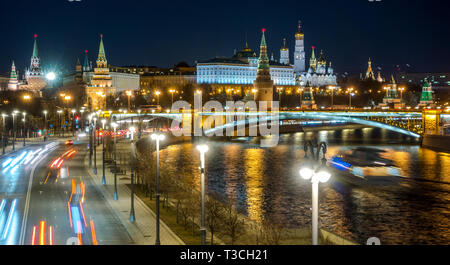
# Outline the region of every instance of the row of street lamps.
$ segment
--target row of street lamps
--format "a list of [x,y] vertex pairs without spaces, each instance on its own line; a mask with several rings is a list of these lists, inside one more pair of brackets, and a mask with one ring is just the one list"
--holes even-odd
[[[311,141],[306,143],[305,148],[305,158],[306,162],[304,166],[300,169],[299,173],[302,178],[306,180],[311,180],[312,186],[312,239],[313,245],[318,245],[318,192],[319,183],[326,183],[332,175],[326,171],[326,160],[325,155],[327,151],[327,147],[325,143],[315,144]],[[155,141],[156,147],[156,232],[155,245],[161,245],[160,236],[160,143],[166,139],[164,134],[158,132],[151,135],[151,140]],[[200,154],[201,191],[201,244],[206,245],[205,205],[205,154],[209,151],[209,147],[205,144],[201,144],[196,147]],[[136,220],[134,205],[134,163],[135,147],[134,134],[137,130],[133,125],[130,127],[131,149],[130,160],[131,190],[130,222],[135,222]],[[117,182],[117,131],[118,123],[112,121],[109,125],[113,128],[114,148],[113,152],[114,182],[114,192],[113,199],[118,201]],[[97,132],[97,119],[96,115],[89,115],[90,136],[94,133],[94,141],[90,140],[90,151],[94,145],[94,174],[97,174],[96,159],[96,147],[95,135]],[[104,139],[105,135],[104,131],[102,135],[103,151],[103,165],[102,184],[106,186],[105,169],[105,146]],[[314,160],[319,160],[320,150],[324,154],[317,168],[313,168],[316,164]],[[105,130],[105,125],[107,121],[104,119],[101,121],[103,130]],[[308,146],[312,154],[312,158],[308,157]],[[313,151],[316,147],[317,151]]]

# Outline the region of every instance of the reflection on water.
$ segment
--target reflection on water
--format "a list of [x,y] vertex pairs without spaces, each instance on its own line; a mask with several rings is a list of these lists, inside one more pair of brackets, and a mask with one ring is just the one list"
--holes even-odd
[[[282,222],[291,227],[310,226],[311,185],[297,176],[304,156],[303,141],[315,137],[329,144],[328,158],[341,150],[362,146],[374,146],[387,150],[386,156],[394,161],[407,179],[398,181],[388,186],[366,186],[352,187],[334,180],[327,184],[321,186],[320,199],[320,218],[321,226],[337,234],[360,243],[365,243],[369,237],[379,237],[383,244],[450,244],[450,213],[449,209],[450,175],[450,155],[421,148],[407,137],[378,129],[324,131],[292,134],[281,137],[280,145],[269,149],[260,148],[256,138],[249,142],[209,142],[210,150],[207,155],[207,192],[231,198],[237,207],[252,220],[261,221],[265,219]],[[169,174],[190,179],[199,186],[199,156],[192,143],[188,143],[169,147],[161,152],[161,174]]]

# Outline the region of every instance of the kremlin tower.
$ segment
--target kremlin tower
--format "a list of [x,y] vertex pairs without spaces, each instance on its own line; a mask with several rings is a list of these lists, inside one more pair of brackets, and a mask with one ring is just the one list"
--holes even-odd
[[[106,97],[115,94],[116,90],[112,85],[112,78],[109,72],[105,51],[103,43],[103,35],[101,35],[98,57],[96,62],[97,66],[94,70],[94,74],[90,83],[86,88],[86,92],[88,96],[88,104],[91,110],[95,110],[106,109]],[[87,60],[85,58],[85,67]],[[86,52],[86,57],[87,59],[87,50]]]
[[31,63],[30,67],[26,72],[26,79],[28,84],[27,86],[29,90],[38,91],[42,89],[46,86],[46,82],[43,71],[42,71],[40,63],[40,58],[38,52],[37,40],[37,36],[35,33],[34,38],[34,42],[33,53],[31,59]]
[[294,64],[294,72],[298,74],[299,74],[306,71],[306,63],[304,47],[304,34],[301,25],[301,21],[299,21],[298,28],[298,30],[295,35],[295,43]]
[[428,81],[429,80],[425,79],[425,84],[424,84],[420,100],[419,106],[428,106],[433,104],[433,93],[431,85]]
[[283,64],[288,65],[290,64],[289,55],[289,50],[286,45],[286,40],[284,37],[283,42],[283,46],[280,50],[280,63]]
[[365,79],[367,80],[371,79],[369,80],[376,80],[375,75],[372,69],[372,63],[370,58],[369,57],[368,66],[368,70],[367,68]]
[[18,90],[18,80],[16,70],[16,68],[13,60],[12,64],[10,77],[8,85],[8,90],[10,90],[14,91]]
[[267,55],[267,47],[265,37],[265,29],[262,29],[262,38],[260,48],[260,55],[258,61],[257,74],[256,79],[254,82],[254,88],[256,89],[256,93],[255,98],[256,102],[264,101],[268,103],[267,107],[270,109],[272,107],[273,97],[273,89],[274,83],[271,79],[270,68],[269,63],[269,59]]

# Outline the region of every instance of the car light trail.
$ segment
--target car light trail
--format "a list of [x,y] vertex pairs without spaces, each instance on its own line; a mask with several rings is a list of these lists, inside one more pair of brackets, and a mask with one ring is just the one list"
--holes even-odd
[[93,245],[98,245],[97,239],[96,237],[95,226],[93,220],[90,220],[90,226],[91,230],[92,240]]
[[33,226],[32,236],[32,240],[31,245],[35,245],[36,233],[36,226]]
[[13,160],[14,159],[10,158],[8,159],[2,164],[3,168],[4,168],[10,164]]
[[7,235],[8,235],[11,224],[13,218],[14,212],[16,207],[17,199],[15,199],[12,204],[10,209],[7,221],[3,234],[2,238],[3,240],[6,239]]
[[46,223],[45,221],[41,221],[40,224],[40,234],[39,245],[45,245],[45,223]]
[[72,228],[73,227],[72,216],[71,212],[70,201],[68,203],[69,220],[70,222],[70,227]]
[[53,245],[53,228],[51,225],[49,228],[49,245]]

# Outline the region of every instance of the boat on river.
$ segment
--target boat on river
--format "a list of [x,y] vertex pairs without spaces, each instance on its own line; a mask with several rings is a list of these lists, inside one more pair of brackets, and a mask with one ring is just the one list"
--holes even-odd
[[329,164],[337,173],[338,178],[346,182],[357,185],[372,184],[386,184],[386,182],[396,182],[402,174],[400,168],[396,167],[394,161],[383,157],[383,155],[386,151],[381,149],[362,147],[340,152],[329,161]]

